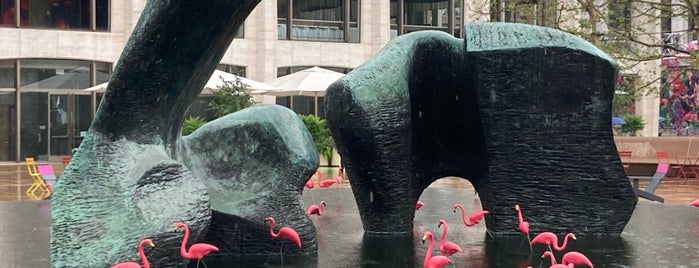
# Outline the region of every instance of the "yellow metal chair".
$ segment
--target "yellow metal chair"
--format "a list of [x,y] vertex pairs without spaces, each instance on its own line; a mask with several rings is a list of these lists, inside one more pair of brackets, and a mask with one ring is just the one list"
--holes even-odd
[[37,168],[36,163],[32,157],[26,157],[25,160],[29,174],[34,180],[33,184],[27,189],[26,193],[30,198],[37,199],[43,199],[51,195],[51,191],[47,185],[45,181],[39,172]]

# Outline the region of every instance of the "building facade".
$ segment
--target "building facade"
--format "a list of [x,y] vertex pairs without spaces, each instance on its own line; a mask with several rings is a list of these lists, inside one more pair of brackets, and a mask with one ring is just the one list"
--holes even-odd
[[[31,156],[41,160],[55,160],[67,155],[78,145],[88,129],[101,96],[100,92],[88,92],[84,89],[107,81],[145,5],[147,0],[54,0],[40,1],[18,0],[0,0],[0,10],[3,15],[3,22],[0,26],[0,96],[0,161],[20,161]],[[280,0],[276,1],[261,1],[249,17],[221,61],[220,69],[236,73],[257,81],[265,81],[306,67],[317,66],[345,72],[357,67],[377,52],[393,37],[401,33],[427,29],[441,30],[460,35],[462,0],[437,1],[431,0],[417,1],[395,0],[372,1],[350,0]],[[397,18],[397,7],[405,11],[405,18]]]
[[[0,0],[0,9],[3,19],[0,29],[0,141],[0,161],[22,161],[27,157],[53,161],[70,154],[72,149],[78,146],[89,127],[102,93],[82,90],[107,81],[147,1],[143,0],[48,0],[44,1],[14,0]],[[456,0],[382,0],[372,1],[350,0],[262,0],[238,32],[229,49],[222,58],[219,69],[238,74],[257,81],[267,81],[286,74],[314,66],[345,72],[357,67],[377,53],[385,44],[398,35],[421,30],[438,30],[462,37],[462,24],[467,21],[508,21],[546,25],[553,17],[543,12],[536,16],[525,16],[526,6],[507,8],[509,1],[502,0],[492,2]],[[309,113],[314,105],[312,98],[304,99],[294,99],[294,110],[300,113]],[[639,109],[652,111],[657,116],[657,98],[647,101],[655,105]],[[546,1],[538,1],[538,10],[555,9],[556,5],[547,5]],[[278,98],[272,101],[284,105],[290,99]]]

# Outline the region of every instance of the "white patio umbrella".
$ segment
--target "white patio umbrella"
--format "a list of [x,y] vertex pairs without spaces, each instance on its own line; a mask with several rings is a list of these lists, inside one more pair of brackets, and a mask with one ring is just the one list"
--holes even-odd
[[311,68],[276,78],[265,82],[267,84],[274,87],[280,88],[282,90],[271,90],[265,93],[266,95],[283,96],[311,96],[315,98],[315,115],[318,116],[318,97],[324,96],[328,86],[345,75],[345,74],[321,68],[316,66]]
[[[228,73],[216,69],[210,78],[205,85],[203,89],[201,94],[208,95],[213,95],[212,89],[216,89],[220,87],[224,84],[223,80],[233,82],[237,79],[235,78],[240,78],[241,82],[247,85],[249,90],[251,94],[262,94],[269,91],[274,90],[279,90],[279,88],[275,87],[250,79],[238,76],[234,74]],[[107,82],[91,87],[84,89],[86,91],[91,91],[104,92],[108,86],[108,82]]]

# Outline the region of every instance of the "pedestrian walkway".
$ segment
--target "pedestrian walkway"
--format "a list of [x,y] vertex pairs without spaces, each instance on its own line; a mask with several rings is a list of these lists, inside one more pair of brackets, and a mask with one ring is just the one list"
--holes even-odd
[[[30,176],[24,163],[4,163],[0,164],[0,201],[32,200],[25,192],[33,183],[32,177]],[[654,193],[665,198],[665,204],[688,204],[692,201],[699,198],[699,180],[693,178],[684,183],[684,180],[664,180],[658,187]],[[474,189],[468,181],[454,177],[446,177],[435,182],[429,187],[444,188]],[[330,178],[337,176],[337,167],[332,168],[322,167],[320,169],[323,173],[323,177]],[[64,170],[63,163],[52,163],[56,175],[59,179]],[[351,187],[346,178],[340,186],[334,185],[334,187]],[[641,188],[645,187],[643,181],[640,186]],[[651,202],[644,199],[641,199],[642,202]],[[44,162],[38,164],[49,164]]]

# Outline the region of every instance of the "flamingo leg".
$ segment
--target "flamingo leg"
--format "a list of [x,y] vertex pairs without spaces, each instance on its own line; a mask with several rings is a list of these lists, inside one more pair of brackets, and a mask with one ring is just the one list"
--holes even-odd
[[494,237],[492,233],[488,230],[486,229],[487,234],[492,238],[490,239],[494,239]]
[[[316,204],[314,203],[316,203],[313,192],[314,189],[307,188],[305,188],[309,191],[312,198],[312,203]],[[310,178],[313,179],[313,178],[314,177]],[[319,184],[318,187],[320,187]],[[315,189],[315,186],[314,187]]]
[[283,246],[284,242],[282,242],[282,245],[280,246],[280,250],[281,264],[283,268],[284,265],[283,258],[283,254],[282,249],[283,251]]
[[203,260],[204,259],[200,259],[201,262],[205,268],[209,268],[208,267]]
[[270,253],[268,256],[268,257],[265,263],[265,266],[269,266],[269,261],[271,257],[271,255],[274,253]]
[[198,268],[200,263],[201,259],[198,259],[197,263],[196,268]]
[[[531,244],[530,236],[527,233],[527,238],[530,249],[530,253],[534,252],[533,251]],[[522,238],[521,242],[520,240],[520,245],[518,246],[518,250],[521,249],[521,245],[524,241],[524,238]]]

